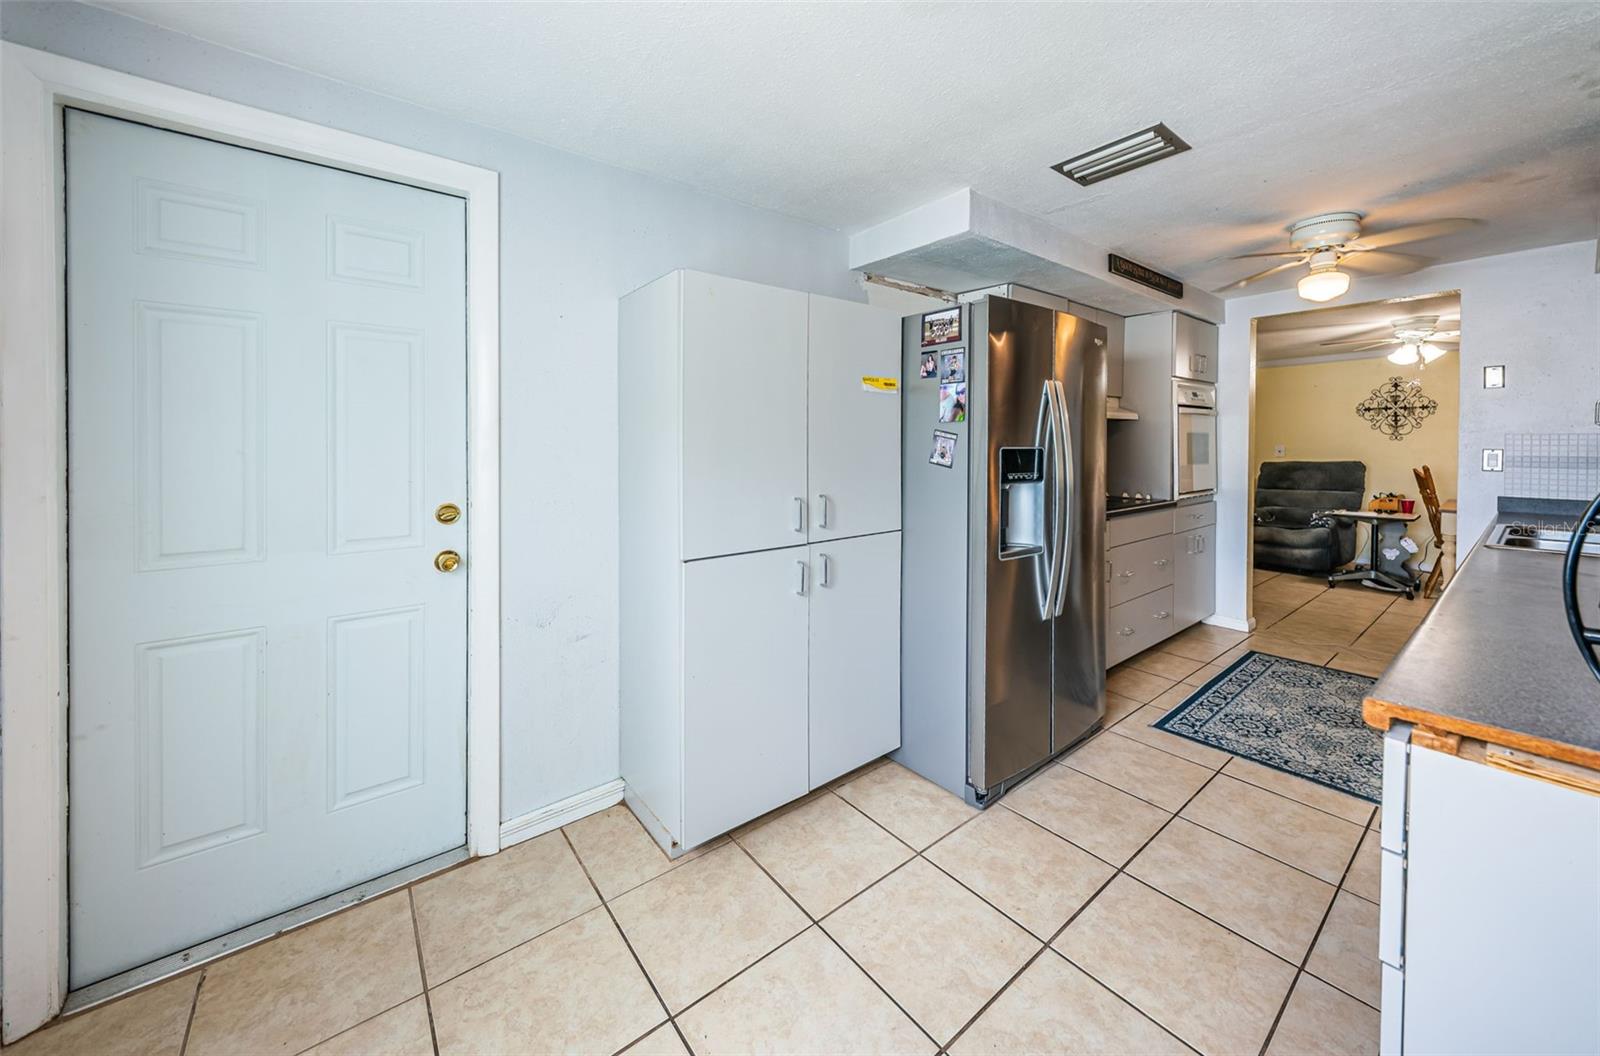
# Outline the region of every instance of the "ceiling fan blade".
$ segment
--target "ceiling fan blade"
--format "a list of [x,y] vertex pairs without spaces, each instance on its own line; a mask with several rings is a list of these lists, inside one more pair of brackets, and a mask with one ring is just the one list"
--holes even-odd
[[1278,251],[1276,252],[1265,252],[1236,255],[1228,259],[1241,259],[1283,257],[1292,257],[1304,259],[1310,255],[1302,251]]
[[1360,236],[1350,247],[1374,250],[1410,242],[1422,241],[1454,233],[1477,224],[1477,220],[1466,218],[1448,218]]
[[1393,339],[1373,343],[1350,349],[1343,350],[1350,353],[1357,353],[1388,348],[1396,346],[1404,343]]
[[1320,342],[1321,346],[1330,347],[1334,346],[1364,344],[1378,340],[1389,340],[1398,343],[1398,339],[1391,337],[1380,337],[1380,335],[1392,335],[1392,327],[1381,327],[1356,336]]
[[1426,258],[1389,251],[1374,251],[1356,250],[1341,256],[1338,266],[1358,273],[1370,275],[1400,274],[1419,270],[1431,262]]
[[1300,266],[1301,261],[1297,259],[1278,264],[1259,272],[1253,274],[1219,288],[1216,292],[1220,292],[1238,288],[1281,271]]

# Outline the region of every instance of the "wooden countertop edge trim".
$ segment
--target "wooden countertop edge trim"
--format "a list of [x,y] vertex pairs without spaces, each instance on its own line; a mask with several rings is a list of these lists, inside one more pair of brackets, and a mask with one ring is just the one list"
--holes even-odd
[[1429,728],[1434,734],[1453,734],[1600,771],[1600,751],[1469,721],[1368,696],[1363,703],[1363,717],[1367,724],[1381,731],[1387,731],[1395,720]]

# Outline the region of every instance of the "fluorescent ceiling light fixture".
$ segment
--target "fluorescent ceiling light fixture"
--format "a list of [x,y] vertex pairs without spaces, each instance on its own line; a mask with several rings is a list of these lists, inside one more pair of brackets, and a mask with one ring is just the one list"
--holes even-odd
[[1297,284],[1298,293],[1301,298],[1315,302],[1324,302],[1343,295],[1350,287],[1350,276],[1334,267],[1313,269],[1308,275],[1301,278]]
[[1085,186],[1107,179],[1190,149],[1188,145],[1163,124],[1158,124],[1147,129],[1084,153],[1052,166],[1055,171]]

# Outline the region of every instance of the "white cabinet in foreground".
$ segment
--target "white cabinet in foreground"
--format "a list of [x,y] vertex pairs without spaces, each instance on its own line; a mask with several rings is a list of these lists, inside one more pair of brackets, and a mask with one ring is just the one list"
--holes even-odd
[[880,308],[687,271],[672,273],[622,298],[619,311],[621,768],[628,803],[665,850],[674,857],[899,746],[900,474],[899,318]]
[[1460,757],[1409,743],[1409,730],[1398,722],[1386,735],[1379,950],[1383,978],[1382,1051],[1387,1054],[1600,1053],[1600,795],[1490,766],[1485,760],[1500,749],[1463,741]]

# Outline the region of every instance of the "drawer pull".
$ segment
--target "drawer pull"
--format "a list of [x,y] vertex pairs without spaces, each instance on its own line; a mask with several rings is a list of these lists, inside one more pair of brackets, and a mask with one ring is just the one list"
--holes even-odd
[[1161,558],[1163,559],[1157,559],[1154,563],[1155,567],[1160,568],[1164,568],[1170,563],[1169,559]]
[[1154,618],[1158,620],[1162,620],[1170,618],[1170,612],[1164,610],[1154,614]]
[[1117,632],[1119,636],[1125,637],[1134,635],[1136,632],[1134,628],[1130,627],[1123,627]]
[[1136,574],[1136,570],[1126,570],[1118,574],[1122,578],[1133,578]]

